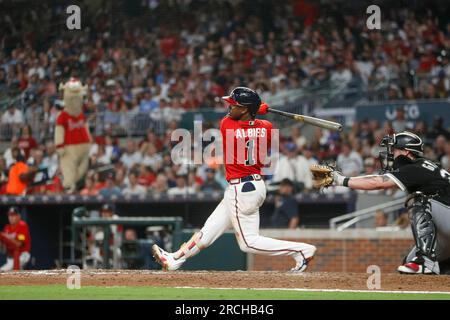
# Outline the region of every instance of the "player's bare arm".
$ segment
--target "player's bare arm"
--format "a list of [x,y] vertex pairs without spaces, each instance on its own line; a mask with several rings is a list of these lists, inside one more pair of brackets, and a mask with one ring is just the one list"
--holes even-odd
[[348,187],[352,189],[359,190],[376,190],[385,189],[398,188],[398,185],[391,179],[385,175],[372,175],[368,176],[364,176],[354,177],[349,178],[348,183]]
[[315,187],[325,187],[333,185],[336,186],[342,186],[357,190],[378,190],[396,188],[400,188],[396,181],[388,175],[368,175],[353,177],[346,177],[332,167],[325,165],[312,165],[310,168],[313,175],[313,183]]

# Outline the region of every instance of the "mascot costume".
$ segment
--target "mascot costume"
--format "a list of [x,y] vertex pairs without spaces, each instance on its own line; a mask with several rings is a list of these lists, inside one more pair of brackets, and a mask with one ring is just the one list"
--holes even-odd
[[86,119],[82,111],[83,99],[87,92],[87,87],[83,85],[77,78],[72,78],[64,84],[60,84],[59,89],[64,91],[63,99],[64,101],[64,108],[57,117],[55,132],[55,143],[60,161],[60,166],[63,177],[63,186],[68,193],[73,193],[76,189],[77,184],[84,176],[88,170],[90,144],[92,140]]

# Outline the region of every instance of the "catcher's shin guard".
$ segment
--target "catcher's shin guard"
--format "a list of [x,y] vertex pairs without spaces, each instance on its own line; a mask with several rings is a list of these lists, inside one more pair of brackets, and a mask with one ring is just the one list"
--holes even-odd
[[421,193],[415,193],[407,199],[407,209],[409,212],[411,220],[411,225],[418,252],[418,255],[431,259],[432,261],[436,261],[437,230],[432,218],[431,211],[431,205],[429,199]]
[[189,258],[197,254],[200,250],[204,248],[204,247],[201,242],[201,239],[203,235],[201,231],[196,233],[191,237],[191,239],[184,243],[183,244],[177,252],[175,252],[174,257],[176,259],[184,258],[185,259]]

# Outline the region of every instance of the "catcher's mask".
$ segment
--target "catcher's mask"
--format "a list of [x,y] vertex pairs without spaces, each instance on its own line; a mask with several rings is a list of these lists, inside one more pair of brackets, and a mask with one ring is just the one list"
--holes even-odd
[[380,143],[380,147],[386,147],[385,151],[381,151],[379,154],[379,159],[381,163],[381,167],[383,171],[390,171],[394,170],[394,154],[393,150],[396,149],[408,150],[416,157],[423,157],[423,142],[421,138],[415,134],[407,131],[402,132],[397,134],[389,135],[385,136]]

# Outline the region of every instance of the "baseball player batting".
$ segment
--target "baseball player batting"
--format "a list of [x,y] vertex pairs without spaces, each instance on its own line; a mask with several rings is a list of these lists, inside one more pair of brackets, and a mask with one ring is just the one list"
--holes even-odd
[[[259,235],[259,225],[260,221],[259,210],[266,197],[266,187],[261,172],[265,155],[260,153],[260,147],[267,146],[266,150],[270,149],[272,123],[266,120],[255,119],[256,114],[266,114],[268,106],[262,103],[260,97],[254,90],[244,87],[235,87],[229,96],[221,97],[228,105],[228,113],[221,121],[220,128],[223,139],[223,152],[225,159],[226,178],[228,183],[223,199],[209,217],[200,231],[196,233],[174,253],[167,252],[153,244],[152,251],[156,261],[161,264],[165,272],[179,269],[187,259],[194,256],[210,245],[230,227],[234,228],[240,249],[244,252],[274,256],[281,255],[291,256],[297,264],[290,271],[303,272],[316,252],[316,247],[310,244],[273,239]],[[245,153],[245,162],[238,156]]]
[[373,190],[393,188],[399,188],[409,194],[405,204],[411,218],[411,226],[415,241],[415,245],[405,258],[403,264],[397,268],[398,272],[408,274],[441,274],[440,264],[447,264],[450,257],[450,174],[435,163],[423,157],[423,143],[420,137],[410,132],[405,131],[393,135],[384,137],[380,145],[387,150],[379,153],[385,173],[381,175],[371,175],[347,178],[333,168],[329,167],[331,175],[324,177],[317,174],[325,166],[310,166],[318,186],[326,186],[330,185],[343,186],[359,190]]

